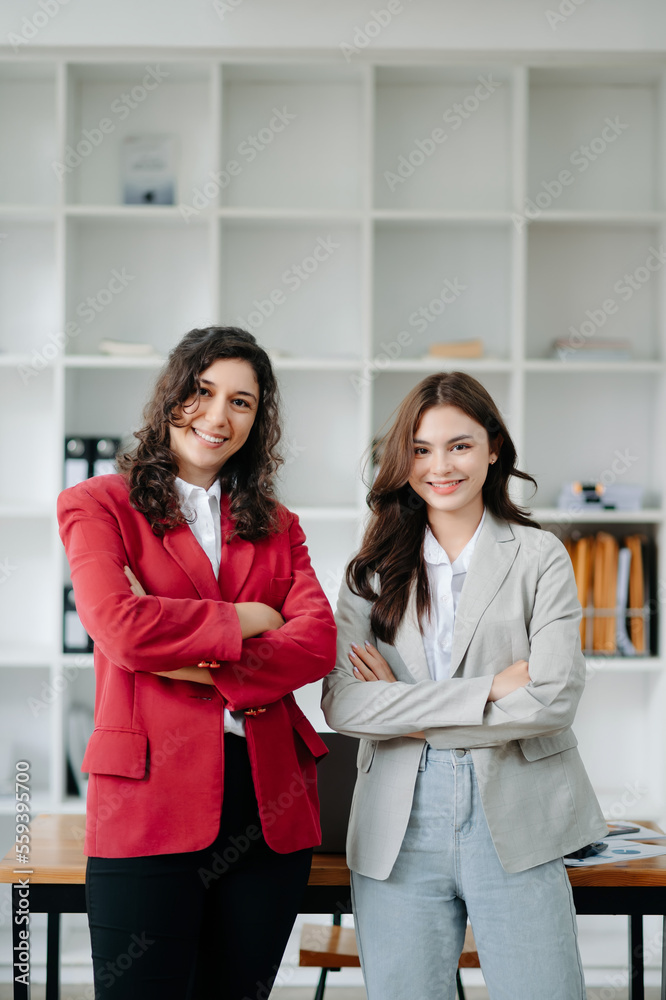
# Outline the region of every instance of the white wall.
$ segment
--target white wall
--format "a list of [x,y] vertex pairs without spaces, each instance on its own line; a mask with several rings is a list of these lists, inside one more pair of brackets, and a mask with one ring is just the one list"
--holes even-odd
[[[338,48],[342,42],[352,42],[355,31],[390,3],[398,11],[370,43],[373,48],[396,49],[580,50],[659,51],[666,48],[666,4],[661,0],[455,0],[113,0],[2,0],[0,7],[0,46],[11,46],[11,34],[17,35],[36,16],[38,29],[27,45],[20,45],[20,52],[47,46],[179,46],[247,48]],[[562,10],[564,19],[550,24],[548,11],[558,14]]]

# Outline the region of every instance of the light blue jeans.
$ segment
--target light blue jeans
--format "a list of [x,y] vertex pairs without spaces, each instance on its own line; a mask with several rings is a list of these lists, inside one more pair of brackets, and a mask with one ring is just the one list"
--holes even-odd
[[408,828],[392,873],[383,881],[352,873],[352,894],[360,956],[369,1000],[455,1000],[455,973],[463,943],[468,915],[473,931],[490,1000],[586,1000],[584,977],[577,944],[576,919],[570,884],[561,858],[519,873],[507,874],[500,864],[482,808],[471,753],[460,750],[435,750],[427,746],[421,761]]

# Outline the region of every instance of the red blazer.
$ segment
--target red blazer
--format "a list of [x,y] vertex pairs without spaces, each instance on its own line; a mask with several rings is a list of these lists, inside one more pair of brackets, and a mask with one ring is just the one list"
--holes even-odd
[[[61,493],[58,499],[60,534],[69,559],[78,613],[95,644],[94,658],[96,675],[95,726],[81,769],[89,774],[85,852],[89,856],[126,857],[193,851],[208,847],[218,834],[223,792],[223,709],[245,710],[247,741],[265,841],[282,854],[320,843],[315,759],[327,753],[325,745],[296,704],[292,691],[329,673],[335,662],[335,627],[331,609],[313,571],[297,517],[282,507],[283,531],[255,542],[238,539],[223,542],[230,523],[222,506],[222,564],[216,581],[210,562],[187,524],[156,538],[145,517],[130,506],[127,486],[120,474],[93,478]],[[281,629],[243,641],[233,602],[260,601],[280,610],[286,623]],[[202,660],[218,662],[212,671],[216,686],[159,677],[152,672],[198,664]],[[134,597],[122,569],[128,564],[148,594]]]

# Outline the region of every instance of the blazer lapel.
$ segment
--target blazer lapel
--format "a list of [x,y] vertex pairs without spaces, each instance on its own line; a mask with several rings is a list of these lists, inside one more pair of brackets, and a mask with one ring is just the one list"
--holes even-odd
[[201,598],[220,600],[220,590],[209,559],[199,544],[187,523],[167,532],[164,536],[164,546],[191,580]]
[[406,611],[402,621],[397,631],[394,644],[396,650],[411,673],[417,681],[430,678],[421,631],[418,621],[416,610],[415,588],[412,586]]
[[224,519],[222,525],[222,547],[218,589],[218,599],[222,591],[225,599],[232,602],[236,600],[250,572],[255,557],[255,547],[253,542],[236,537],[229,542],[225,542]]
[[477,542],[462,590],[455,620],[451,659],[451,677],[457,671],[483,613],[495,596],[515,559],[520,544],[508,523],[497,519],[487,510],[485,521]]

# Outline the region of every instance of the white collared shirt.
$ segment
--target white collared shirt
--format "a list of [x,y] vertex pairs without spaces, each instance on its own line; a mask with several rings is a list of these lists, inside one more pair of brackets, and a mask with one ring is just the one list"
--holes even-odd
[[455,617],[461,593],[473,552],[485,519],[485,507],[482,517],[474,534],[457,558],[452,563],[429,527],[426,527],[423,550],[431,597],[431,609],[430,618],[424,618],[422,629],[424,647],[430,675],[435,680],[449,679],[451,671],[451,654]]
[[220,481],[216,480],[208,490],[186,482],[176,476],[175,483],[180,499],[180,509],[188,521],[197,540],[210,560],[216,579],[219,572],[221,556],[221,514],[220,510],[221,490]]
[[[191,530],[210,561],[216,580],[219,573],[221,557],[221,486],[217,478],[208,490],[186,482],[176,476],[175,483],[180,499],[180,509],[189,522]],[[232,713],[225,706],[224,713],[224,731],[233,733],[240,736],[245,736],[245,724],[243,711]]]

